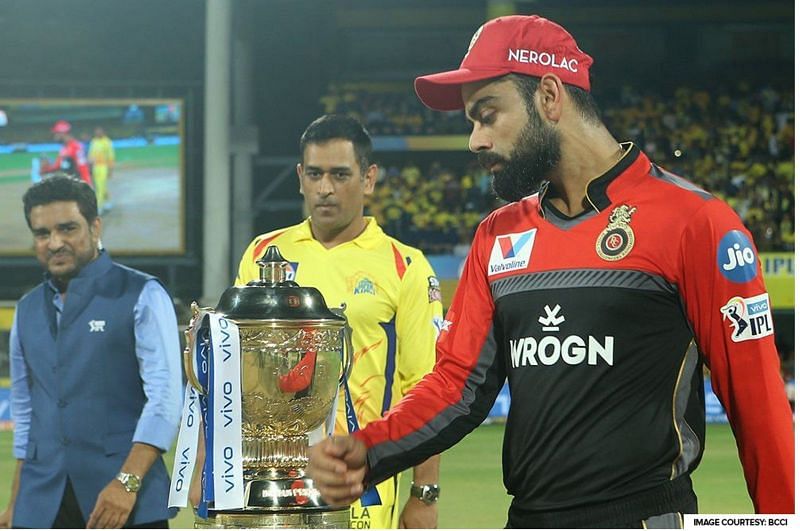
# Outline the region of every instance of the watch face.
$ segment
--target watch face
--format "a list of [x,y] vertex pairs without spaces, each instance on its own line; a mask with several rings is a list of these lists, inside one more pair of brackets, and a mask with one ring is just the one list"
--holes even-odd
[[134,474],[123,474],[121,473],[118,477],[125,489],[129,492],[136,492],[140,489],[141,483],[140,479]]
[[427,501],[434,502],[438,500],[439,494],[439,490],[437,487],[427,486],[423,488],[423,498]]
[[411,495],[429,505],[438,501],[440,489],[439,489],[438,485],[413,485],[412,483]]

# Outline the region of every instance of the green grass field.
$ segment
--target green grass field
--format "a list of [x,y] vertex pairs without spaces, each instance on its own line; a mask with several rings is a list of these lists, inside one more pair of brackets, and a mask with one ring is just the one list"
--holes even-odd
[[[116,153],[116,166],[118,170],[126,168],[150,168],[157,167],[176,168],[180,166],[180,147],[176,145],[154,146],[147,146],[118,149]],[[0,156],[0,183],[5,182],[30,181],[31,161],[36,155],[30,153],[14,153]],[[42,153],[53,161],[57,156],[56,152]]]
[[[439,523],[441,528],[502,528],[505,524],[509,498],[502,485],[500,464],[503,427],[499,425],[481,426],[461,442],[442,456],[441,475],[442,494],[439,505]],[[746,489],[733,438],[728,425],[709,425],[706,448],[701,467],[692,475],[699,500],[700,511],[704,513],[753,513]],[[11,454],[11,432],[2,432],[0,439],[0,508],[5,508],[9,496],[10,480],[14,464]],[[184,509],[171,523],[172,528],[188,528],[192,526],[193,518],[191,511]],[[408,492],[409,473],[403,477],[402,493]],[[171,469],[172,454],[168,459],[168,468]]]

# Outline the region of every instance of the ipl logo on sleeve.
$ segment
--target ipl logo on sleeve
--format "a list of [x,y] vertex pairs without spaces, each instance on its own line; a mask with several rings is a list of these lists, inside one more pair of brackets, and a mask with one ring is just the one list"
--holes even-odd
[[488,274],[489,276],[516,270],[527,268],[533,247],[537,229],[532,229],[525,232],[497,236],[494,243],[491,253],[488,268]]
[[728,231],[718,245],[717,254],[717,261],[718,267],[723,276],[734,283],[745,283],[756,277],[758,266],[754,247],[747,236],[743,232],[736,230]]
[[753,297],[745,298],[737,296],[730,299],[720,310],[724,317],[730,322],[731,331],[731,339],[736,342],[762,338],[773,334],[773,326],[769,304],[768,295],[764,293]]

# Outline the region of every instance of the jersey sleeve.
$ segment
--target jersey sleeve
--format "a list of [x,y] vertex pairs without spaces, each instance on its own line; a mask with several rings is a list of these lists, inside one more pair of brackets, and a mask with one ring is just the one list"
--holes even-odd
[[439,283],[429,263],[421,253],[414,256],[402,280],[397,312],[398,370],[401,396],[403,396],[427,374],[431,372],[435,362],[436,352],[435,345],[442,316],[442,307]]
[[494,304],[486,277],[486,261],[482,254],[482,238],[479,232],[469,255],[451,307],[446,318],[440,325],[441,332],[437,341],[437,360],[433,372],[427,375],[385,416],[353,434],[367,445],[369,469],[366,478],[367,484],[375,484],[454,445],[484,420],[505,380],[505,369],[502,357],[498,352],[493,321]]
[[780,372],[780,364],[775,345],[769,300],[752,237],[734,212],[721,201],[712,198],[699,210],[685,230],[680,243],[679,286],[698,345],[711,372],[712,387],[726,410],[737,444],[749,492],[758,513],[794,513],[794,450],[792,417]]
[[259,270],[254,258],[253,258],[256,246],[257,246],[262,238],[261,237],[257,237],[248,245],[241,258],[236,278],[234,282],[235,286],[245,286],[250,281],[259,279]]

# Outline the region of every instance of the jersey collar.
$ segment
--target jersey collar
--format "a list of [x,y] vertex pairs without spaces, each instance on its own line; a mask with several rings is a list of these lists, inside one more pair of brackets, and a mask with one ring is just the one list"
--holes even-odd
[[643,174],[642,168],[649,168],[650,162],[633,142],[624,142],[619,145],[625,149],[625,153],[615,165],[607,171],[589,182],[586,187],[585,196],[587,207],[582,213],[570,218],[561,213],[551,205],[547,195],[549,181],[543,181],[539,189],[539,215],[545,218],[545,212],[566,219],[573,219],[584,215],[588,212],[600,212],[612,205],[614,192],[620,186],[624,186],[625,182]]
[[[373,216],[365,216],[366,224],[365,229],[354,239],[334,247],[337,248],[350,245],[368,249],[376,247],[382,240],[384,233]],[[297,230],[294,231],[293,238],[294,242],[309,241],[316,241],[312,233],[310,217],[297,226]]]

